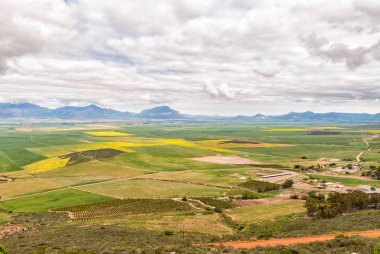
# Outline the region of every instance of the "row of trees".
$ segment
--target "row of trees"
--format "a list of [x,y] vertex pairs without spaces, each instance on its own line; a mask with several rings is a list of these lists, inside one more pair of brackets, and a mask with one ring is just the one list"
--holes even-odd
[[363,192],[359,191],[354,191],[347,193],[331,193],[327,198],[322,194],[317,195],[313,192],[309,193],[309,196],[306,200],[305,207],[307,211],[308,216],[319,218],[332,218],[337,216],[345,212],[350,212],[354,210],[359,210],[375,208],[380,208],[380,194],[367,194]]

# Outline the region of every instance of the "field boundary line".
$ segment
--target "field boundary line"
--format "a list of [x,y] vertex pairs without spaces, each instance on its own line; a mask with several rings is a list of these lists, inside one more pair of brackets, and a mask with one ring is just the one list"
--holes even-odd
[[101,193],[85,190],[83,190],[76,187],[69,187],[67,188],[77,190],[89,193],[103,196],[117,199],[121,199],[118,197],[113,196],[109,195],[106,195]]

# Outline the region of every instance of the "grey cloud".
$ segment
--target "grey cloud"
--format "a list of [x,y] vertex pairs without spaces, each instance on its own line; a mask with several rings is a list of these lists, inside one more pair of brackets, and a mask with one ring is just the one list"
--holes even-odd
[[336,63],[344,62],[349,70],[354,70],[371,60],[372,55],[378,56],[379,46],[380,42],[374,44],[368,47],[350,47],[343,43],[329,43],[329,40],[324,37],[318,37],[314,32],[306,36],[300,36],[299,38],[310,52],[314,55],[330,61]]
[[4,2],[0,3],[0,12],[2,13],[0,16],[0,73],[4,73],[8,66],[9,61],[15,61],[18,57],[29,54],[36,53],[42,50],[43,44],[42,36],[39,30],[31,25],[28,19],[21,14],[17,13],[17,8],[25,9],[25,6],[18,5],[14,2],[5,0]]

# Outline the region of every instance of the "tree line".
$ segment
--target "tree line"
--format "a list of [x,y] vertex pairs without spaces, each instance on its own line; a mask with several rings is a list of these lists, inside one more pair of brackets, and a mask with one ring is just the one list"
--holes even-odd
[[318,194],[318,195],[314,192],[310,192],[308,197],[304,206],[307,210],[307,215],[311,217],[318,218],[332,218],[337,216],[343,213],[351,212],[355,210],[374,209],[380,209],[380,194],[367,194],[361,191],[356,190],[348,193],[330,193],[327,197],[322,194]]

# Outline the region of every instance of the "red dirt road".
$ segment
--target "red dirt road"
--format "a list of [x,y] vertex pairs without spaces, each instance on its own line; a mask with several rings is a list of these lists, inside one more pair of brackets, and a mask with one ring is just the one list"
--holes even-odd
[[298,244],[302,244],[314,242],[325,241],[334,239],[338,235],[352,236],[356,235],[365,237],[374,238],[380,238],[380,229],[375,230],[361,231],[355,231],[338,234],[328,234],[322,235],[306,236],[300,237],[284,238],[270,239],[266,240],[246,241],[226,242],[218,243],[226,247],[229,246],[235,248],[235,249],[240,248],[244,248],[267,247],[271,247],[279,245],[288,246]]

